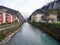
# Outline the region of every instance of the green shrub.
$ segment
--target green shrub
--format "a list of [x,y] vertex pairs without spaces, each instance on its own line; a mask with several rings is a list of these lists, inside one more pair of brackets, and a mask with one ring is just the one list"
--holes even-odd
[[4,39],[6,36],[4,32],[2,31],[0,31],[0,40],[1,42],[3,38]]

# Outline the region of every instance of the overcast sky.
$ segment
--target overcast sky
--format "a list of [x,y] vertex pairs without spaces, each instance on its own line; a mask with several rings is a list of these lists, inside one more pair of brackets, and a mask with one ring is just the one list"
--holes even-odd
[[2,5],[16,10],[20,11],[21,13],[24,17],[29,17],[27,16],[31,15],[32,12],[39,8],[40,8],[45,5],[54,0],[0,0],[0,5]]

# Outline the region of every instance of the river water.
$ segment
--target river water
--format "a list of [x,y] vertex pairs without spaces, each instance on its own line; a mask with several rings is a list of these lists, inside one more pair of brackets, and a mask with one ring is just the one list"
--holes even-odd
[[51,37],[47,35],[43,32],[30,24],[26,22],[26,23],[23,24],[21,31],[19,31],[15,36],[14,35],[10,41],[9,39],[9,42],[3,45],[60,45],[60,42],[59,42]]

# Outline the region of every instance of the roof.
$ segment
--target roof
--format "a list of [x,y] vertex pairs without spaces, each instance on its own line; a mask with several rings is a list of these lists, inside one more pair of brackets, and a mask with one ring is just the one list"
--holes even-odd
[[[16,15],[18,18],[23,17],[19,11],[12,9],[8,8],[4,6],[0,6],[0,10],[2,10],[2,12],[9,13],[13,15]],[[5,11],[4,12],[4,10],[5,10]]]
[[[10,13],[10,14],[16,14],[18,11],[8,8],[4,6],[0,6],[0,10],[3,10],[3,12]],[[5,11],[4,11],[5,10]]]

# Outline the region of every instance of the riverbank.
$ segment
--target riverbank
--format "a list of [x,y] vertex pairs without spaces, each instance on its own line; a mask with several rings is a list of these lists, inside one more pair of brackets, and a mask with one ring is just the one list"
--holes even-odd
[[40,23],[42,22],[38,23],[33,22],[35,23],[28,22],[31,24],[40,29],[47,34],[52,37],[55,38],[55,39],[60,41],[60,25],[51,24],[47,23]]
[[1,31],[0,32],[0,45],[8,42],[8,40],[10,40],[12,36],[18,32],[19,30],[17,29],[21,28],[22,24],[18,23],[14,25]]
[[11,38],[12,39],[8,41],[10,42],[3,44],[6,45],[60,45],[60,42],[52,38],[37,28],[33,26],[27,22],[26,22],[22,25],[22,29],[15,35]]

